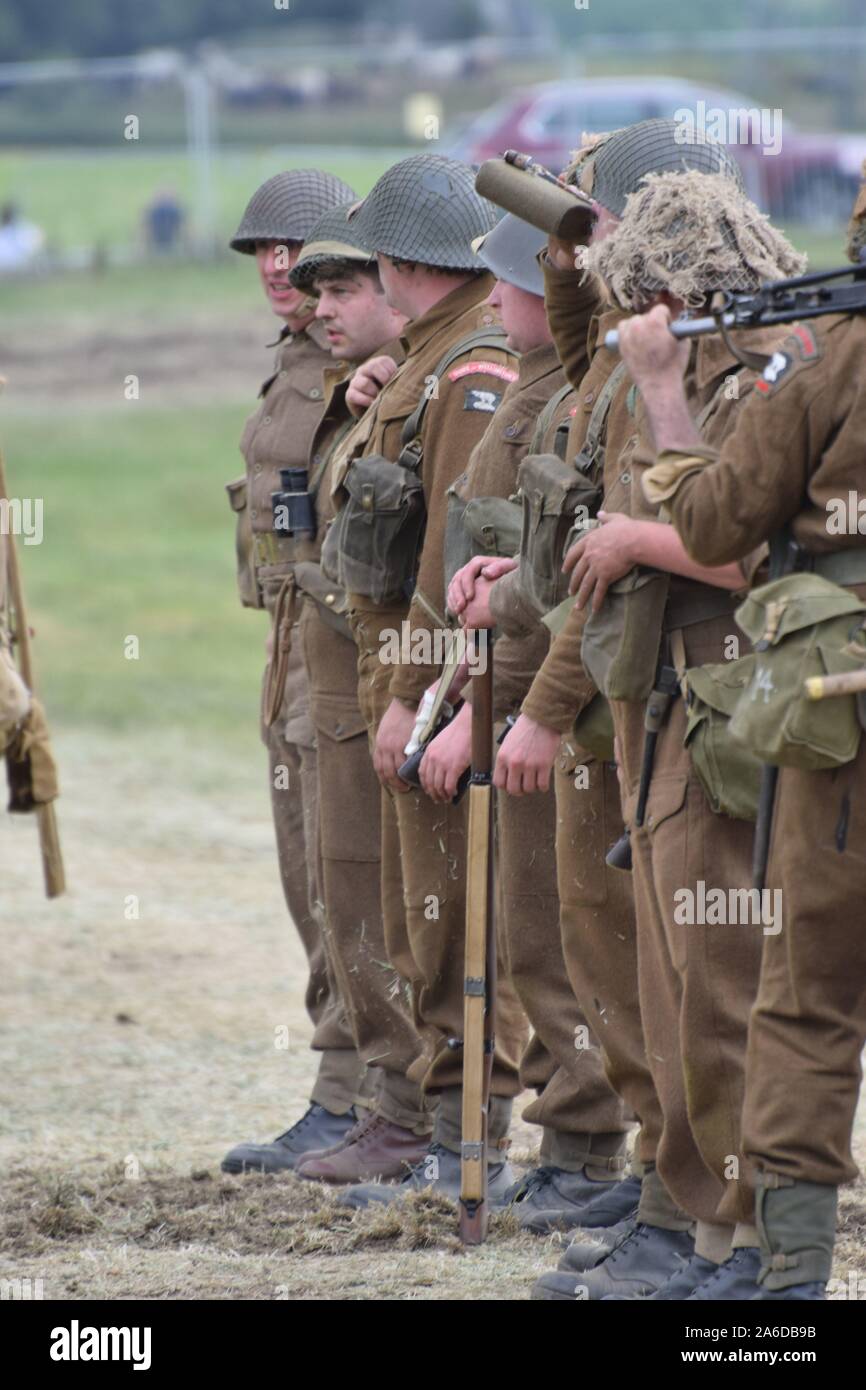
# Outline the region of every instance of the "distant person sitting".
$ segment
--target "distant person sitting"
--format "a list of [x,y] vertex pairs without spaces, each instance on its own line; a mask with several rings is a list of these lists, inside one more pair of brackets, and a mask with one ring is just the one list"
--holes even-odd
[[45,238],[42,229],[35,224],[25,220],[14,203],[8,202],[0,206],[0,273],[16,270],[25,266],[35,258],[44,245]]
[[185,212],[173,190],[168,189],[156,194],[145,210],[144,219],[147,244],[149,249],[156,254],[163,255],[170,254],[177,250],[185,219]]

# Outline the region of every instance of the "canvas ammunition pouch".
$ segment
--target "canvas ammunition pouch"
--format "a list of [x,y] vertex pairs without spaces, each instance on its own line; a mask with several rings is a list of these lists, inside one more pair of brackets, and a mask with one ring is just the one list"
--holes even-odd
[[236,519],[235,537],[238,593],[244,607],[260,608],[264,606],[260,590],[256,578],[256,568],[254,560],[254,542],[248,508],[247,479],[245,474],[225,485],[230,505]]
[[581,747],[601,761],[613,761],[615,756],[614,747],[614,727],[609,702],[602,694],[597,693],[576,718],[573,731],[574,739]]
[[805,683],[808,678],[849,673],[866,669],[866,603],[826,575],[840,576],[847,583],[866,583],[866,549],[815,558],[813,573],[793,573],[755,589],[737,610],[736,620],[755,646],[754,670],[733,711],[729,732],[764,763],[814,770],[838,766],[852,760],[857,754],[862,730],[856,696],[848,695],[818,700],[808,699]]
[[464,480],[460,479],[448,489],[448,504],[444,550],[444,561],[446,589],[456,573],[475,556],[510,557],[515,555],[520,544],[521,528],[521,511],[516,499],[499,497],[475,497],[465,501],[461,495],[461,485]]
[[382,605],[408,599],[411,594],[426,521],[426,512],[422,482],[416,471],[421,456],[409,455],[404,447],[396,464],[379,455],[364,456],[353,461],[343,482],[345,500],[327,534],[322,551],[322,566],[325,573],[347,591],[365,595]]
[[[322,553],[322,566],[325,573],[349,593],[361,593],[382,606],[411,598],[426,522],[426,507],[420,473],[423,456],[423,423],[432,393],[429,377],[418,405],[404,423],[401,434],[401,449],[396,463],[376,454],[353,459],[343,480],[344,502],[326,537]],[[438,383],[454,361],[471,349],[486,347],[502,350],[504,333],[485,328],[467,335],[443,354],[432,374]]]
[[[642,567],[636,567],[608,588],[602,608],[590,615],[584,628],[581,654],[584,665],[594,681],[610,700],[647,700],[653,687],[662,635],[732,610],[730,594],[703,584],[671,595],[671,577],[669,573]],[[716,406],[714,396],[697,417],[696,426],[699,431]]]
[[352,630],[345,615],[347,611],[347,600],[345,591],[326,576],[318,563],[311,561],[297,562],[294,571],[295,581],[298,589],[308,598],[314,602],[319,618],[347,638],[352,641]]
[[519,495],[522,507],[522,525],[520,545],[520,586],[541,614],[553,608],[567,595],[568,577],[562,573],[563,558],[568,547],[580,534],[585,523],[597,514],[603,495],[600,481],[604,460],[603,437],[612,400],[625,373],[625,366],[621,362],[603,385],[591,414],[583,447],[572,463],[566,460],[569,424],[564,421],[556,433],[553,454],[537,454],[554,411],[570,388],[564,387],[554,396],[540,416],[528,454],[518,470]]
[[757,816],[762,764],[752,751],[731,736],[730,719],[753,675],[755,656],[751,653],[740,659],[685,669],[682,682],[686,713],[685,745],[713,812],[753,822]]
[[670,581],[669,574],[636,566],[608,588],[602,607],[589,615],[583,630],[581,658],[585,668],[598,688],[611,700],[640,701],[647,699],[653,687]]

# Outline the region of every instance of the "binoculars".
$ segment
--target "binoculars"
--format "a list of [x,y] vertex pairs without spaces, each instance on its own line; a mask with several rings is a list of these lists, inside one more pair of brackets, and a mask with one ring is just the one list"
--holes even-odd
[[300,535],[314,538],[316,533],[316,521],[314,497],[308,490],[309,475],[307,468],[292,467],[279,469],[281,490],[271,493],[274,532],[290,536]]

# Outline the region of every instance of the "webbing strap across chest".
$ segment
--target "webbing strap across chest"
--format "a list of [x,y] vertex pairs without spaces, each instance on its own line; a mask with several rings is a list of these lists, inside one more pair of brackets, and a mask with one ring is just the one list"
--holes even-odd
[[603,439],[610,410],[614,397],[626,373],[626,365],[620,361],[604,383],[595,402],[588,424],[584,443],[575,461],[576,467],[586,475],[597,465],[601,467],[604,457],[604,448]]
[[[560,404],[574,389],[567,381],[547,402],[538,416],[529,447],[528,454],[535,454],[541,451],[544,439],[556,412]],[[566,419],[557,428],[554,445],[554,451],[562,460],[565,456],[566,446],[560,437],[563,432],[567,438],[570,420]]]
[[496,327],[474,330],[452,345],[441,358],[425,381],[425,386],[416,409],[405,421],[401,433],[401,451],[398,461],[401,466],[417,470],[420,465],[423,452],[423,445],[421,437],[424,418],[429,403],[436,390],[431,385],[430,377],[434,377],[437,386],[450,366],[469,351],[478,348],[489,348],[502,351],[504,347],[505,329]]

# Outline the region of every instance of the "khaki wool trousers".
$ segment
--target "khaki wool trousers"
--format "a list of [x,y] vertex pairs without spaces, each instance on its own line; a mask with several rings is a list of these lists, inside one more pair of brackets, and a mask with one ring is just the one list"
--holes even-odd
[[605,1074],[604,1057],[574,993],[564,961],[557,882],[556,842],[557,818],[556,795],[552,786],[547,793],[516,797],[499,793],[497,800],[499,867],[499,911],[501,946],[505,966],[533,1030],[518,1069],[522,1088],[535,1090],[538,1098],[523,1110],[523,1120],[543,1126],[542,1156],[558,1167],[577,1172],[587,1163],[613,1176],[625,1165],[623,1156],[630,1125],[626,1111]]
[[286,904],[307,956],[308,972],[304,1003],[314,1027],[311,1047],[322,1054],[310,1100],[337,1114],[343,1114],[356,1102],[363,1073],[344,1005],[328,961],[321,914],[316,908],[320,895],[317,872],[318,854],[318,807],[315,735],[309,712],[309,691],[296,628],[281,706],[269,729],[262,723],[261,735],[268,753],[269,785],[280,874]]

